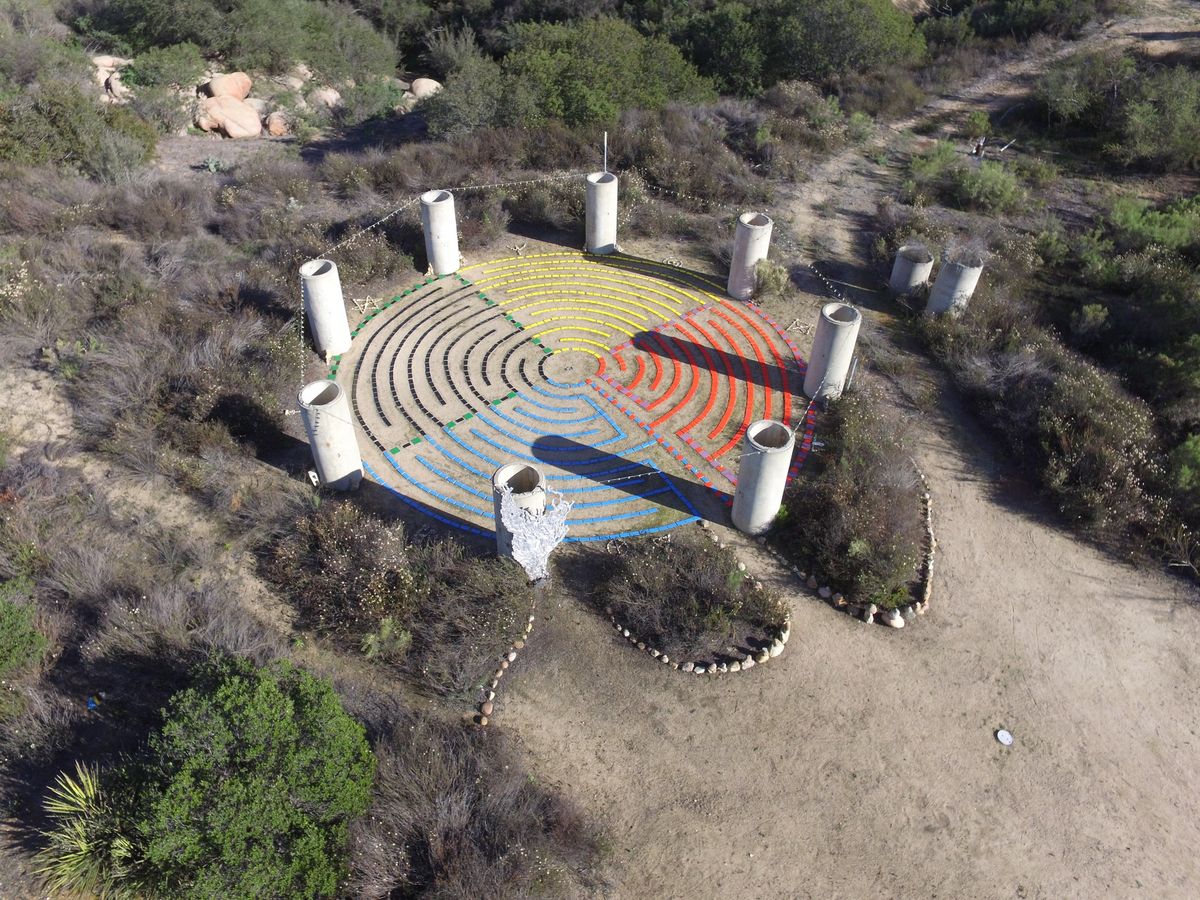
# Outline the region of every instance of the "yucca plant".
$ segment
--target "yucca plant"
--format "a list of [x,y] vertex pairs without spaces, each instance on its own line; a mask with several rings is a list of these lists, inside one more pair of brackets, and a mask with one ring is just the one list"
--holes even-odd
[[121,833],[118,820],[102,789],[98,769],[76,761],[74,777],[66,771],[59,774],[43,806],[55,823],[50,830],[43,832],[48,844],[38,855],[37,873],[45,878],[54,892],[86,892],[105,898],[123,898],[138,895],[131,874],[138,857],[135,845]]

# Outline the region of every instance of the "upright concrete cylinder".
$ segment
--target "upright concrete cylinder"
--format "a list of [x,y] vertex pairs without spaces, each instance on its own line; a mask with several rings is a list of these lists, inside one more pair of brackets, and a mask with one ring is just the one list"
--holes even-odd
[[428,262],[435,275],[452,274],[459,269],[461,260],[459,250],[454,201],[452,193],[445,190],[430,190],[420,196],[422,225]]
[[933,266],[933,255],[922,245],[918,244],[902,245],[897,252],[889,283],[889,289],[893,295],[905,297],[910,295],[916,290],[928,282]]
[[521,463],[513,463],[500,466],[493,475],[494,516],[497,548],[499,556],[512,556],[512,534],[503,523],[501,511],[502,497],[505,485],[512,488],[513,498],[519,508],[540,514],[544,512],[546,502],[545,475],[537,466]]
[[585,219],[586,251],[591,254],[603,255],[615,252],[617,247],[618,180],[615,174],[605,172],[595,172],[586,176],[586,196]]
[[853,358],[856,341],[862,321],[861,313],[851,305],[835,302],[825,304],[822,308],[815,333],[811,358],[808,365],[804,385],[805,394],[814,400],[835,400],[841,397]]
[[965,306],[975,291],[983,269],[982,259],[977,256],[972,256],[953,262],[948,262],[942,265],[928,299],[926,311],[936,316]]
[[760,420],[751,424],[746,431],[739,463],[738,478],[731,514],[734,525],[745,534],[758,535],[768,530],[780,508],[793,453],[795,437],[793,432],[782,423],[774,420]]
[[736,225],[733,251],[727,289],[731,297],[742,300],[750,300],[756,285],[756,265],[768,255],[773,223],[766,214],[749,212],[741,214]]
[[347,352],[351,345],[351,336],[337,267],[331,260],[317,259],[304,263],[300,268],[304,309],[316,348],[326,359]]
[[348,490],[358,487],[362,477],[362,464],[348,400],[340,385],[327,379],[306,384],[299,392],[298,403],[321,485],[338,490]]

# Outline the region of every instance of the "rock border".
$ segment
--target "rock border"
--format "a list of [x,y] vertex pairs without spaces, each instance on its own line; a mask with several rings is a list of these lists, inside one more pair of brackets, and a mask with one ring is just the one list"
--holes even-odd
[[779,551],[767,544],[763,548],[778,560],[797,578],[803,581],[807,588],[835,608],[858,618],[866,624],[872,624],[878,619],[879,623],[895,628],[904,628],[906,620],[911,620],[914,615],[924,615],[928,610],[932,597],[932,583],[935,555],[938,544],[934,531],[932,515],[933,501],[927,478],[915,461],[909,458],[923,487],[922,499],[926,533],[925,552],[921,568],[920,600],[895,609],[882,610],[875,604],[853,604],[848,602],[842,594],[833,592],[831,588],[822,584],[814,573],[806,573],[785,559]]
[[517,660],[520,652],[524,650],[534,627],[536,617],[533,613],[536,607],[536,594],[521,637],[513,641],[506,652],[501,655],[498,661],[498,665],[486,687],[481,686],[482,700],[476,703],[474,712],[466,713],[463,717],[482,727],[487,726],[495,711],[495,703],[499,684],[504,675]]
[[[633,646],[674,671],[698,675],[717,675],[744,672],[780,656],[790,638],[791,620],[790,615],[785,617],[783,627],[778,631],[758,649],[747,653],[743,650],[732,650],[723,655],[739,657],[731,662],[726,661],[718,662],[689,660],[682,662],[675,660],[635,636],[617,620],[611,607],[605,607],[605,612],[615,630]],[[699,525],[708,532],[710,540],[721,549],[726,549],[729,545],[711,530],[708,521],[701,519]],[[764,584],[748,573],[745,563],[739,560],[736,567],[752,580],[755,590],[764,590]]]

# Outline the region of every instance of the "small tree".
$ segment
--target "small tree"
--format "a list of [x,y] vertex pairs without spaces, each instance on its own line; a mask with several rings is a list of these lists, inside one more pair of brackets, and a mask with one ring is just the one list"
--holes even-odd
[[169,700],[162,731],[152,738],[134,829],[145,860],[162,890],[176,897],[313,897],[333,895],[343,875],[348,820],[368,808],[375,763],[362,727],[343,711],[330,685],[282,661],[260,669],[247,660],[223,657],[203,665],[193,686]]

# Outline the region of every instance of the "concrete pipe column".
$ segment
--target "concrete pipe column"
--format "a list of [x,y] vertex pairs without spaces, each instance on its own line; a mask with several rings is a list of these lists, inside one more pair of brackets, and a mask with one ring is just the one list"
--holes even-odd
[[768,256],[773,223],[770,217],[762,213],[746,212],[739,217],[736,228],[727,289],[731,297],[742,300],[750,300],[756,285],[756,264]]
[[822,307],[814,338],[813,347],[804,382],[804,393],[814,400],[836,400],[841,396],[854,355],[854,350],[862,319],[860,312],[851,305],[832,301]]
[[617,252],[618,179],[615,174],[607,172],[595,172],[586,175],[586,196],[585,219],[586,253],[601,255]]
[[304,263],[300,268],[304,309],[317,351],[328,361],[333,356],[347,352],[351,345],[351,336],[337,267],[331,260],[317,259]]
[[893,295],[906,297],[928,282],[933,266],[933,255],[921,244],[905,245],[899,248],[894,263],[889,283],[889,290]]
[[347,397],[340,385],[333,381],[321,380],[306,384],[298,394],[299,407],[309,441],[319,479],[323,486],[338,490],[350,490],[358,486],[362,478],[362,463]]
[[765,419],[751,423],[746,432],[739,463],[738,478],[731,514],[733,523],[740,531],[752,535],[758,535],[768,530],[780,508],[793,453],[795,438],[794,433],[782,422]]
[[428,261],[435,275],[443,275],[455,273],[460,267],[460,258],[454,200],[452,193],[446,190],[430,190],[420,196],[422,224]]
[[519,508],[539,514],[544,513],[546,502],[546,481],[544,473],[536,466],[523,463],[511,463],[498,467],[493,476],[494,515],[497,549],[499,556],[512,556],[512,535],[502,521],[501,509],[503,490],[505,486],[512,487],[513,498]]
[[978,256],[970,256],[954,262],[946,262],[940,269],[927,302],[926,311],[935,315],[961,310],[967,303],[975,291],[983,269],[982,259]]

